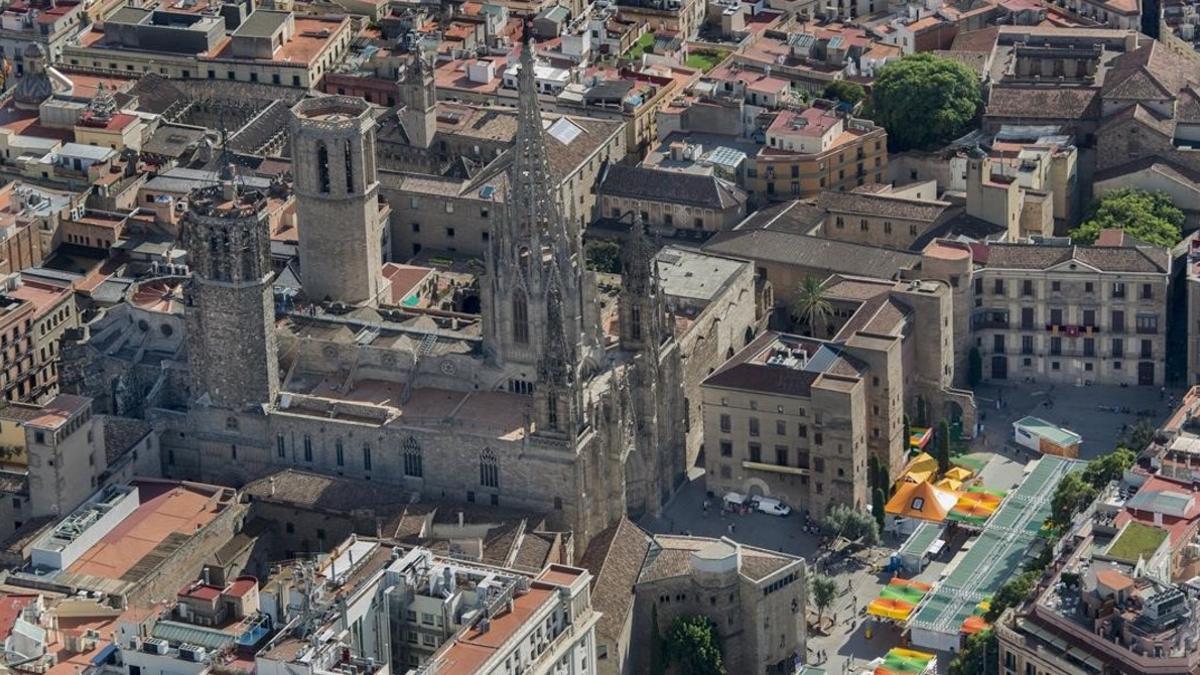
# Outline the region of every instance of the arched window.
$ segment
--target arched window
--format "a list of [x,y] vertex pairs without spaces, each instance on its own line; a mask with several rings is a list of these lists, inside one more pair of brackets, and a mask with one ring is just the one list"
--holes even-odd
[[528,311],[526,296],[521,292],[517,292],[514,296],[512,301],[513,327],[513,341],[519,344],[528,344],[529,340]]
[[317,146],[317,164],[319,184],[319,188],[321,192],[326,193],[330,192],[329,156],[328,149],[323,141],[318,141]]
[[346,189],[347,193],[354,193],[353,168],[351,146],[351,142],[347,139],[345,147],[345,173]]
[[403,444],[404,468],[405,475],[411,477],[423,477],[423,462],[422,451],[420,446],[416,439],[410,436]]
[[641,340],[642,336],[641,315],[641,311],[639,306],[635,305],[631,309],[630,314],[631,326],[630,328],[631,340]]
[[494,453],[490,448],[486,448],[481,452],[480,459],[480,483],[483,487],[494,488],[499,488],[499,483],[498,462]]

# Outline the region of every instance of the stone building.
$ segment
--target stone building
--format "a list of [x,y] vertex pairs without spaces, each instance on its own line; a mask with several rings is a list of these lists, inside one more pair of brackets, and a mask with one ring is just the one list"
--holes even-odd
[[657,231],[669,236],[705,236],[714,232],[730,229],[745,217],[747,193],[734,184],[714,176],[614,164],[607,167],[598,186],[597,217],[619,219],[632,211]]
[[[483,268],[480,318],[396,308],[284,315],[274,331],[227,330],[230,309],[197,302],[188,307],[198,326],[216,326],[189,336],[193,391],[186,395],[161,395],[164,401],[187,402],[150,410],[147,415],[163,425],[164,471],[172,475],[205,477],[235,486],[287,466],[388,483],[400,490],[457,501],[509,506],[547,514],[549,528],[574,531],[578,549],[625,514],[656,513],[684,478],[684,406],[679,346],[667,325],[663,294],[651,261],[655,247],[644,242],[631,247],[618,303],[622,321],[619,340],[601,333],[599,293],[594,275],[585,269],[580,235],[565,219],[551,175],[541,119],[531,94],[522,98],[515,148],[507,176],[510,196],[499,213]],[[193,293],[199,298],[215,273],[239,291],[235,304],[246,326],[270,324],[268,287],[253,280],[259,262],[217,247],[199,255]],[[267,235],[252,192],[234,187],[236,214],[209,228],[250,242]],[[158,389],[187,387],[166,367]],[[347,174],[330,158],[330,183],[344,181]],[[357,156],[351,153],[355,189],[362,187]],[[231,367],[244,371],[236,376],[207,371]],[[315,253],[301,240],[301,261]],[[532,76],[523,76],[521,86],[533,90]],[[212,364],[192,360],[211,353]],[[306,207],[303,195],[299,205],[302,223]],[[312,167],[320,187],[320,163]],[[300,105],[300,114],[320,108]]]
[[378,300],[383,252],[391,250],[387,240],[387,212],[380,202],[375,167],[374,119],[370,104],[354,97],[323,97],[299,102],[291,111],[291,136],[301,254],[301,274],[305,294],[314,301],[330,300],[351,305],[375,304]]
[[[943,223],[951,211],[949,202],[936,200],[936,187],[918,183],[910,188],[895,190],[873,186],[869,189],[860,188],[849,192],[823,191],[816,200],[816,207],[826,213],[820,234],[825,238],[872,246],[907,250],[921,237]],[[925,194],[919,197],[916,193],[923,189]]]
[[[192,275],[186,288],[185,297],[192,394],[205,399],[205,404],[237,411],[272,400],[278,390],[278,364],[273,337],[274,311],[271,284],[272,271],[269,260],[269,234],[266,223],[265,196],[257,192],[240,193],[229,175],[221,186],[201,189],[191,195],[187,226]],[[254,348],[230,349],[231,345],[244,341]]]
[[828,325],[816,327],[817,338],[770,332],[757,338],[702,383],[708,490],[717,493],[732,491],[774,497],[821,518],[834,503],[864,508],[869,499],[868,462],[872,457],[896,476],[907,459],[902,418],[923,408],[932,419],[961,420],[968,429],[974,423],[975,407],[971,392],[954,387],[954,299],[951,284],[938,280],[892,281],[835,274],[824,281],[826,296],[834,309]]
[[1022,380],[1028,377],[1040,382],[1146,385],[1162,386],[1165,377],[1167,303],[1171,262],[1167,250],[1141,243],[1117,231],[1105,231],[1094,246],[1014,244],[994,244],[981,248],[975,256],[972,288],[976,303],[971,315],[972,334],[983,361],[983,378],[990,380]]
[[805,562],[800,558],[743,545],[726,538],[718,539],[658,534],[654,539],[635,585],[635,672],[649,672],[652,645],[648,638],[657,617],[657,629],[666,632],[677,617],[705,616],[714,623],[725,661],[733,672],[778,674],[794,672],[795,659],[805,657],[807,638],[805,614],[808,580]]

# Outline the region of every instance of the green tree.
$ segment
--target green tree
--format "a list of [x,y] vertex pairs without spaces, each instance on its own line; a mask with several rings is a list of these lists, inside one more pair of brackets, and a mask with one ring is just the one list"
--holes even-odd
[[724,665],[715,627],[711,620],[703,616],[678,617],[674,622],[666,638],[665,648],[670,663],[678,666],[679,672],[700,675],[725,675],[727,671]]
[[873,489],[879,486],[880,482],[880,477],[879,473],[880,465],[879,461],[876,456],[873,454],[869,456],[868,463],[868,468],[869,486]]
[[886,464],[881,464],[879,471],[879,485],[882,489],[886,500],[891,494],[892,484],[890,478],[889,470]]
[[835,80],[825,87],[823,97],[827,99],[840,101],[853,106],[864,99],[866,97],[866,93],[862,86],[857,83],[845,80]]
[[879,530],[882,531],[885,524],[885,506],[886,502],[884,488],[877,486],[872,493],[872,514]]
[[1153,423],[1147,420],[1142,419],[1122,433],[1119,442],[1120,446],[1130,449],[1136,453],[1140,452],[1150,445],[1156,434],[1156,429]]
[[839,536],[850,541],[859,541],[863,544],[869,546],[878,545],[880,541],[879,528],[874,518],[864,511],[855,509],[845,504],[838,504],[831,507],[821,525],[827,533],[835,537]]
[[823,613],[832,603],[838,593],[837,586],[835,580],[823,574],[815,573],[810,578],[811,598],[818,611],[817,621],[818,625],[823,617]]
[[820,337],[818,333],[818,328],[825,325],[832,314],[832,306],[826,295],[823,280],[813,276],[806,276],[797,287],[795,303],[792,309],[793,315],[805,325],[809,335]]
[[1132,188],[1123,188],[1106,193],[1092,205],[1088,217],[1075,229],[1068,233],[1076,244],[1093,244],[1103,229],[1121,229],[1136,238],[1150,244],[1170,248],[1181,240],[1181,228],[1185,219],[1183,212],[1174,205],[1166,193],[1145,191]]
[[1118,447],[1115,451],[1090,461],[1084,471],[1082,477],[1085,482],[1099,490],[1102,489],[1112,481],[1121,478],[1125,470],[1132,466],[1136,458],[1136,453],[1126,447]]
[[1077,471],[1065,476],[1057,486],[1052,497],[1051,524],[1057,532],[1064,532],[1069,526],[1075,514],[1082,510],[1096,498],[1098,491],[1096,487],[1083,479],[1083,472]]
[[981,90],[978,76],[964,64],[923,52],[890,62],[876,72],[872,90],[872,118],[887,129],[890,144],[897,150],[937,148],[960,136],[970,128],[981,105]]
[[620,246],[616,241],[601,239],[588,241],[585,248],[588,267],[595,271],[605,273],[620,273],[621,269],[620,258]]
[[1009,580],[996,594],[992,599],[988,610],[984,616],[985,620],[992,624],[1007,608],[1020,606],[1032,593],[1038,580],[1042,574],[1042,570],[1035,569],[1024,572],[1016,577]]
[[949,448],[950,432],[948,423],[944,420],[939,423],[937,434],[935,450],[935,458],[938,463],[938,468],[939,474],[945,474],[950,468],[950,452]]
[[981,353],[977,347],[972,346],[969,351],[968,356],[968,383],[973,388],[977,386],[983,379],[983,361]]
[[995,675],[999,669],[999,661],[998,642],[992,630],[988,629],[969,636],[963,649],[949,664],[949,675]]

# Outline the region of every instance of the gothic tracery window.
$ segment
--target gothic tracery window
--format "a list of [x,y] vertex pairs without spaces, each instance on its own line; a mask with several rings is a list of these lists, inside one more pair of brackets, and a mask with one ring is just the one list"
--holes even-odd
[[523,293],[517,292],[514,296],[512,301],[513,307],[513,341],[519,344],[528,344],[529,340],[528,311],[527,301]]
[[411,477],[423,477],[423,459],[422,450],[416,439],[410,436],[403,444],[404,466],[405,475]]
[[480,483],[483,487],[494,488],[499,488],[499,478],[497,458],[491,448],[486,448],[481,452],[480,459]]

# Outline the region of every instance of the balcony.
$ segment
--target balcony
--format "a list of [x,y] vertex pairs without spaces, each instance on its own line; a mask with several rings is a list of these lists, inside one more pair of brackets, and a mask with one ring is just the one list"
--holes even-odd
[[975,329],[1009,329],[1009,323],[1007,319],[1001,318],[984,318],[975,320]]
[[1048,332],[1055,335],[1061,335],[1065,337],[1075,337],[1095,334],[1099,332],[1099,328],[1091,325],[1069,325],[1048,323],[1045,327]]

